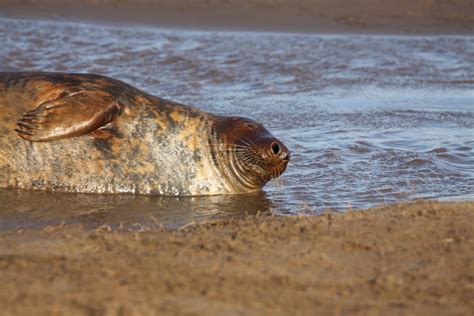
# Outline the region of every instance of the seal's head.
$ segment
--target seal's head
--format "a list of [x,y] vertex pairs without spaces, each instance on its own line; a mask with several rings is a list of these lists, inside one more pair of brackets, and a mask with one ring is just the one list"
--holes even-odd
[[257,122],[246,118],[236,117],[217,117],[213,126],[213,137],[215,144],[214,148],[219,150],[213,150],[213,158],[216,163],[224,172],[230,181],[239,191],[244,192],[253,191],[259,189],[270,180],[279,176],[285,171],[290,158],[289,150],[261,124]]

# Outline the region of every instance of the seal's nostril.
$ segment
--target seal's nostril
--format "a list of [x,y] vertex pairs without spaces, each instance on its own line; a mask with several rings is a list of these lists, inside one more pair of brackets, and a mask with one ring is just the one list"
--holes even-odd
[[278,143],[274,142],[271,146],[272,151],[276,156],[280,151],[280,147]]

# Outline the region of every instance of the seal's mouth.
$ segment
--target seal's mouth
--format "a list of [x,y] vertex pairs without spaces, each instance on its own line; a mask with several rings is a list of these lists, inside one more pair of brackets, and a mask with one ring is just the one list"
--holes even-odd
[[216,128],[216,134],[220,147],[225,149],[220,151],[221,156],[226,164],[227,173],[233,178],[233,182],[237,182],[244,191],[253,191],[261,188],[269,181],[280,176],[285,171],[290,159],[290,152],[286,147],[260,124],[254,121],[243,118],[223,118],[224,123]]

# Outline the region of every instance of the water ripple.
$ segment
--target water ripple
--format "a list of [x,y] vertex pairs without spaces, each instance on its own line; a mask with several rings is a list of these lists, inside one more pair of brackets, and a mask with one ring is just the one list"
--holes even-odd
[[303,211],[316,212],[327,208],[340,210],[421,198],[474,198],[474,44],[474,37],[432,36],[394,36],[332,35],[199,32],[190,32],[133,27],[110,27],[81,24],[0,19],[0,66],[3,71],[49,71],[92,72],[119,78],[151,93],[193,105],[218,114],[249,116],[261,121],[289,146],[293,158],[282,180],[273,181],[265,190],[273,211],[284,214]]

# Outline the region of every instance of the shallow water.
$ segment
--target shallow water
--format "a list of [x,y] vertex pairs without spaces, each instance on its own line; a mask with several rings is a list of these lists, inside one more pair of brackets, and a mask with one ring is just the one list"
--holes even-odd
[[[422,198],[449,199],[474,199],[474,53],[474,36],[395,36],[196,32],[177,31],[127,26],[105,26],[70,23],[0,19],[0,71],[39,71],[92,72],[121,79],[153,94],[198,107],[213,113],[246,116],[261,121],[291,149],[292,159],[285,175],[266,186],[262,195],[204,198],[181,198],[65,195],[0,191],[5,213],[0,229],[18,227],[32,221],[27,213],[39,220],[37,200],[58,211],[52,221],[64,219],[81,222],[81,212],[103,214],[104,209],[110,212],[135,212],[137,222],[148,223],[145,217],[151,215],[167,226],[175,227],[189,221],[206,219],[244,212],[271,212],[275,214],[314,213],[327,209],[344,210]],[[117,219],[115,215],[93,223],[127,222],[125,218]],[[67,204],[69,210],[61,215],[61,205]],[[15,205],[21,205],[21,212],[16,216]]]

